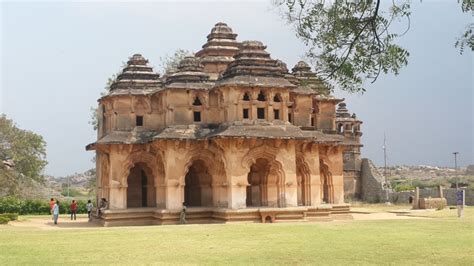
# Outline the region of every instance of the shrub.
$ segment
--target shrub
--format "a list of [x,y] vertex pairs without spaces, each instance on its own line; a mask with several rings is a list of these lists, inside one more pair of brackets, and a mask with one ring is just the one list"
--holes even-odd
[[21,207],[21,200],[17,198],[13,197],[6,197],[0,199],[0,213],[20,213]]
[[11,220],[7,217],[0,216],[0,224],[6,224]]
[[397,184],[394,188],[394,189],[396,192],[407,191],[411,191],[415,189],[415,186],[407,183],[399,183],[401,184]]
[[49,204],[47,201],[43,200],[26,200],[22,202],[21,210],[20,214],[48,214],[50,213]]
[[11,221],[19,220],[18,219],[18,214],[16,213],[7,213],[3,214],[0,214],[1,217],[5,217],[9,219]]
[[[50,214],[49,200],[46,199],[22,200],[12,197],[8,197],[6,198],[0,199],[0,213],[18,213],[22,215],[33,214]],[[71,200],[64,200],[60,200],[60,204],[59,208],[60,214],[66,214],[70,213],[69,207],[71,203]],[[87,213],[86,207],[87,201],[85,200],[77,200],[78,206],[77,213]]]

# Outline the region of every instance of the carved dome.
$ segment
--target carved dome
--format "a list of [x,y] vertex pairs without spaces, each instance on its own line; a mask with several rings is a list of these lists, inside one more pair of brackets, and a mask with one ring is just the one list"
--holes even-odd
[[[178,66],[178,70],[175,72],[168,75],[165,82],[167,87],[184,87],[188,88],[192,83],[201,83],[209,81],[209,75],[203,72],[203,66],[201,63],[200,59],[194,56],[187,56],[182,60],[181,60]],[[185,85],[181,83],[190,83]]]
[[311,71],[311,67],[305,62],[303,61],[299,61],[292,69],[292,71],[293,75],[298,76],[307,77],[312,76],[316,76],[316,74]]
[[201,62],[205,65],[222,64],[228,64],[233,61],[233,56],[239,51],[240,43],[236,41],[237,34],[233,33],[232,29],[225,23],[219,22],[212,28],[211,32],[207,37],[207,42],[203,45],[201,50],[196,53],[196,56],[201,58]]
[[160,85],[159,74],[154,72],[152,67],[148,66],[148,60],[144,58],[141,54],[135,54],[131,56],[127,62],[127,64],[122,71],[117,77],[110,87],[111,90],[120,89],[142,89],[147,88],[156,87]]

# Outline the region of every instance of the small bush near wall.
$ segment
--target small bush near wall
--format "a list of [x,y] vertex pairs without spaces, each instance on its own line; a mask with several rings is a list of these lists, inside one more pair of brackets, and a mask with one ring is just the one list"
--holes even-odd
[[11,220],[7,217],[0,216],[0,224],[6,224]]
[[17,199],[19,198],[11,197],[6,197],[1,199],[0,200],[0,213],[19,213],[21,208],[21,200]]
[[7,224],[9,221],[13,221],[18,219],[18,214],[14,213],[6,213],[4,214],[0,214],[0,224]]

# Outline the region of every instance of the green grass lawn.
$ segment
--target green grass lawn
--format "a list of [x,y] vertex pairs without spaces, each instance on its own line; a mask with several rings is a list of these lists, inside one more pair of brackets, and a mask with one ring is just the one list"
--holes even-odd
[[456,210],[445,210],[437,214],[437,218],[402,220],[345,221],[322,223],[233,224],[221,225],[188,225],[81,229],[49,230],[15,227],[8,225],[0,226],[0,265],[21,264],[175,264],[328,264],[332,265],[377,264],[425,264],[474,265],[474,208],[467,208],[465,219],[455,218]]

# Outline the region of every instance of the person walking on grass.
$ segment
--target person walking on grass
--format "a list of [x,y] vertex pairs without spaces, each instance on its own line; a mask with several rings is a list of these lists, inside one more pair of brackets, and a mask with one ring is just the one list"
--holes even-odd
[[53,209],[55,202],[54,198],[51,198],[49,202],[50,212],[52,220],[54,220],[53,213]]
[[53,212],[52,210],[54,224],[57,225],[59,213],[59,201],[56,200],[56,202],[53,207]]
[[86,207],[88,215],[88,219],[89,223],[91,221],[91,217],[93,206],[92,202],[90,201],[92,200],[88,200],[88,204],[87,202]]
[[72,202],[70,206],[71,220],[76,220],[77,206],[77,202],[74,200],[72,200]]

